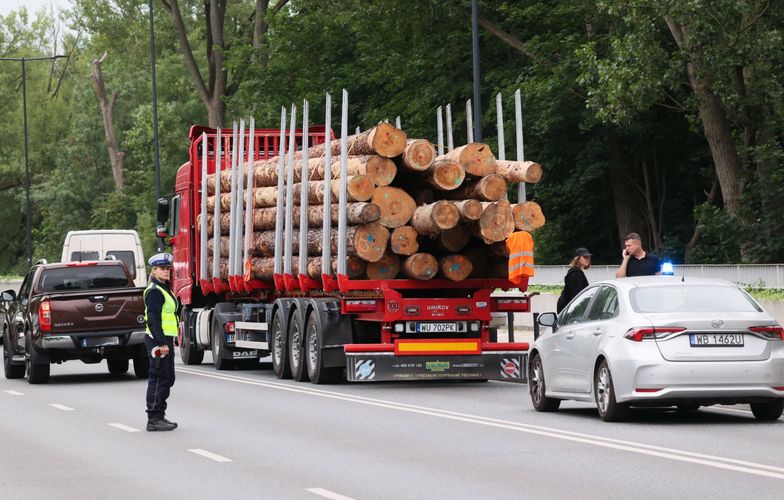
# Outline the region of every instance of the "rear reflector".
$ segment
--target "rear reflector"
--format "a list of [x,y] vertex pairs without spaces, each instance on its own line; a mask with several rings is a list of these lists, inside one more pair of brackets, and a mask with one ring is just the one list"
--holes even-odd
[[639,327],[637,328],[633,328],[627,331],[624,335],[625,338],[636,342],[640,342],[646,340],[653,340],[671,335],[671,334],[678,333],[685,331],[686,329],[682,327]]
[[225,329],[226,333],[234,333],[235,331],[235,322],[231,321],[226,323],[225,324]]
[[642,393],[649,393],[658,392],[662,390],[662,388],[635,388],[635,392]]
[[394,343],[394,351],[396,355],[456,355],[460,354],[467,355],[476,355],[481,353],[480,343],[479,339],[466,340],[454,339],[434,339],[430,340],[399,340]]
[[519,298],[499,298],[495,299],[495,309],[500,312],[512,311],[525,312],[529,311],[529,302],[527,298],[523,297]]
[[345,300],[344,304],[344,308],[345,312],[374,312],[376,309],[376,300]]
[[770,325],[749,327],[748,330],[757,333],[761,334],[766,337],[772,339],[777,339],[784,340],[784,329],[780,325],[774,324],[776,325]]

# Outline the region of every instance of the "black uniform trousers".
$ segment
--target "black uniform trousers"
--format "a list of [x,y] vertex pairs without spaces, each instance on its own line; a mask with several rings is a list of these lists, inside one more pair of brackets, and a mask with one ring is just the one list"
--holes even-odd
[[169,350],[169,354],[162,358],[154,357],[151,352],[153,348],[157,347],[157,343],[147,334],[145,337],[145,345],[149,359],[149,371],[148,386],[146,398],[148,419],[153,420],[164,418],[167,405],[167,399],[170,393],[170,389],[174,384],[175,380],[174,361],[174,337],[165,337]]

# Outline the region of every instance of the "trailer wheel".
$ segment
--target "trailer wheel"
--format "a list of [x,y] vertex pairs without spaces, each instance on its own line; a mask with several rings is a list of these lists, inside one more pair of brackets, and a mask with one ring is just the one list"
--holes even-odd
[[293,379],[299,382],[307,382],[309,379],[306,365],[304,347],[305,326],[304,321],[304,312],[302,308],[296,308],[292,314],[288,330],[288,348],[290,366]]
[[305,354],[307,365],[308,374],[313,384],[333,384],[340,381],[342,374],[342,367],[325,367],[322,351],[323,339],[323,335],[322,324],[319,317],[318,312],[314,310],[309,316],[307,322],[305,344]]
[[180,354],[182,362],[186,365],[197,365],[203,362],[204,353],[193,340],[191,337],[191,324],[192,315],[190,309],[183,308],[181,315],[182,333],[180,348]]
[[228,370],[233,368],[234,366],[233,360],[222,359],[225,335],[217,319],[217,315],[213,315],[211,331],[211,349],[213,357],[213,363],[216,370]]
[[273,371],[278,379],[289,379],[292,377],[288,361],[286,349],[286,337],[287,329],[286,320],[284,316],[284,311],[282,307],[278,307],[275,311],[272,323],[270,335],[270,347],[273,367]]

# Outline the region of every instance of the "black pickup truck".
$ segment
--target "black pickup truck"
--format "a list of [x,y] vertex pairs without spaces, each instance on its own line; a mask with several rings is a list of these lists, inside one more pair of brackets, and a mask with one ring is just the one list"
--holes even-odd
[[40,263],[32,267],[25,277],[18,294],[11,290],[2,291],[4,316],[3,327],[3,352],[5,378],[26,378],[30,384],[47,383],[50,375],[50,364],[79,359],[86,363],[97,363],[106,358],[109,372],[113,374],[127,373],[132,358],[136,377],[147,378],[149,362],[143,343],[145,332],[143,289],[136,287],[125,265],[119,261],[102,261],[98,262]]

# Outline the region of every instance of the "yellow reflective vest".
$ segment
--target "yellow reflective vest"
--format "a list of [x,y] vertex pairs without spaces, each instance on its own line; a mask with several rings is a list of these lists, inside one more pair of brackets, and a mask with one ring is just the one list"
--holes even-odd
[[519,231],[513,233],[506,241],[506,245],[509,252],[508,273],[508,280],[517,285],[521,285],[530,277],[534,276],[534,244],[532,236],[527,231]]
[[[151,282],[145,290],[143,296],[145,300],[149,291],[154,288],[158,288],[164,298],[164,303],[161,312],[161,316],[162,330],[165,336],[178,337],[178,319],[176,315],[177,305],[176,299],[168,292],[158,287],[156,283]],[[146,306],[145,308],[145,314],[146,334],[152,338],[152,334],[147,323],[148,320]]]

